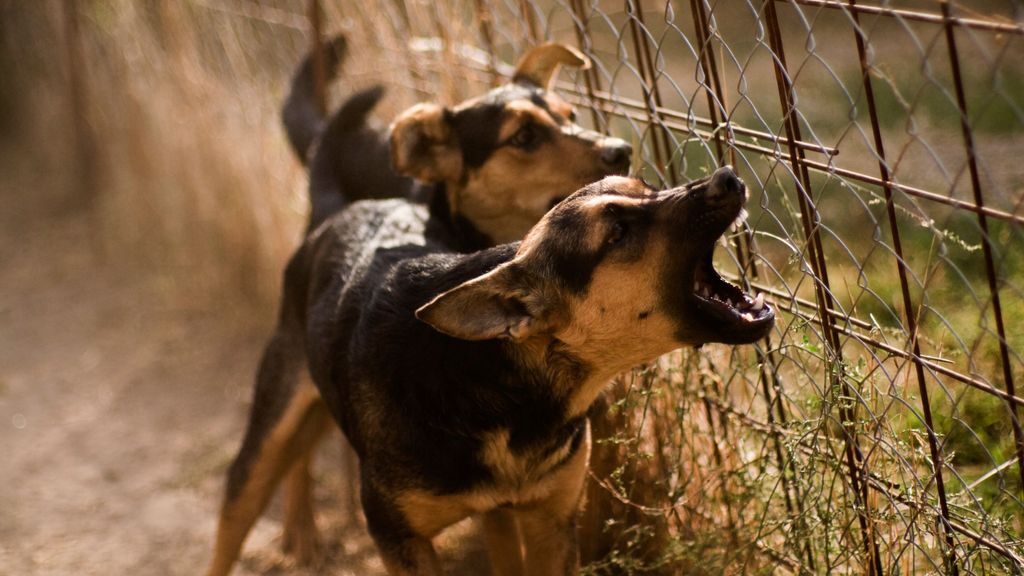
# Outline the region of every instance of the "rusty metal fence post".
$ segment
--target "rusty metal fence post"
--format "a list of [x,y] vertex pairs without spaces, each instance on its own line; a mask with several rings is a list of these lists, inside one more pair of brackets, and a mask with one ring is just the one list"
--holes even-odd
[[[819,316],[831,357],[826,376],[841,389],[843,398],[849,399],[854,397],[844,373],[842,343],[836,330],[832,313],[834,306],[825,258],[818,228],[818,212],[811,196],[812,187],[807,167],[801,162],[804,158],[804,151],[791,143],[802,140],[800,126],[795,105],[794,90],[786,63],[782,35],[774,0],[764,0],[765,16],[768,22],[770,43],[774,56],[774,65],[784,123],[790,150],[790,159],[797,189],[801,220],[811,266],[814,273],[815,289]],[[850,406],[842,398],[839,403],[840,417],[843,423],[846,464],[853,495],[869,573],[879,575],[883,574],[875,530],[871,525],[871,514],[868,503],[865,462],[856,431],[851,425],[856,419],[854,406]]]
[[[976,206],[983,209],[984,205],[977,162],[977,152],[968,114],[966,99],[955,35],[954,24],[949,1],[943,0],[941,4],[945,37],[948,49],[962,131],[968,162],[973,199]],[[988,220],[984,212],[978,212],[977,217],[981,233],[981,238],[987,281],[992,300],[993,313],[996,324],[1000,360],[1006,393],[1011,397],[1015,396],[1016,392],[1000,296],[998,277],[994,262]],[[1024,495],[1024,436],[1016,404],[1008,400],[1007,405],[1016,447],[1017,466],[1020,477],[1022,495]]]

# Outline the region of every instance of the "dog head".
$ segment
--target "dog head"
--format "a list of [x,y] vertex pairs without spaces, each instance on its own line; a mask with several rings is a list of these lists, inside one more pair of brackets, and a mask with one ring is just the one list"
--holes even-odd
[[585,187],[554,208],[526,235],[514,258],[490,272],[447,291],[417,311],[417,316],[443,333],[469,340],[507,338],[526,343],[532,339],[557,341],[563,350],[597,373],[611,375],[682,346],[717,342],[733,344],[751,343],[765,336],[774,323],[774,310],[759,296],[755,299],[721,278],[712,265],[715,242],[744,212],[746,188],[730,167],[723,167],[708,178],[666,191],[655,191],[639,180],[613,176]]
[[433,104],[419,104],[401,114],[392,124],[390,137],[393,164],[399,172],[425,182],[444,184],[452,214],[465,218],[497,244],[520,239],[553,205],[584,185],[613,174],[623,174],[628,170],[632,149],[626,142],[583,129],[574,122],[575,114],[572,106],[548,88],[560,65],[588,68],[589,60],[576,50],[560,44],[548,44],[535,48],[522,58],[510,83],[451,108]]

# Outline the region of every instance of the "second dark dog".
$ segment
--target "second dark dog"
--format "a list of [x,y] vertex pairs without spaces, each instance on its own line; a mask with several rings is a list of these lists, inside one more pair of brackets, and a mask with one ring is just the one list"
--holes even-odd
[[[406,198],[433,203],[434,215],[449,222],[463,250],[479,249],[520,239],[553,205],[583,185],[613,174],[626,174],[633,150],[628,143],[577,126],[574,108],[549,87],[561,66],[588,68],[590,59],[572,47],[551,42],[530,50],[518,63],[511,82],[450,108],[436,103],[421,103],[398,115],[387,132],[368,125],[367,117],[384,93],[379,86],[351,96],[328,123],[317,110],[313,97],[314,77],[310,58],[297,71],[282,113],[287,134],[298,157],[309,163],[311,205],[310,231],[345,204],[362,199]],[[333,77],[346,49],[343,37],[324,45],[327,72]]]

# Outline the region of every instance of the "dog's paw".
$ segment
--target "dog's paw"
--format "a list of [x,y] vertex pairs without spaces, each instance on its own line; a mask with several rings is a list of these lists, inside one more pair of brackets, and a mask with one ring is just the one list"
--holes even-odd
[[308,521],[294,522],[286,525],[282,537],[282,551],[287,555],[299,566],[307,567],[320,565],[324,559],[324,551],[319,532],[311,517]]

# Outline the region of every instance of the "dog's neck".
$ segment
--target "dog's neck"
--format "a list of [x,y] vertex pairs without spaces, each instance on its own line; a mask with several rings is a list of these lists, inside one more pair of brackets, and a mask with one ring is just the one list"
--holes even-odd
[[548,387],[560,400],[564,407],[564,417],[567,422],[585,415],[606,386],[616,374],[628,369],[630,366],[620,367],[598,366],[593,362],[589,362],[573,352],[564,342],[550,336],[542,335],[520,342],[508,342],[506,346],[513,361],[517,362],[520,369],[535,375],[534,382],[538,385]]
[[454,212],[449,200],[447,185],[441,182],[440,184],[427,185],[429,220],[427,226],[427,235],[447,239],[446,244],[457,251],[465,253],[481,250],[495,245],[494,241],[487,235],[476,228],[473,223],[460,214]]
[[[522,340],[491,340],[476,342],[464,341],[448,336],[449,346],[464,358],[492,358],[491,368],[499,372],[490,384],[498,387],[493,392],[502,397],[517,398],[530,388],[549,398],[559,406],[559,416],[565,423],[584,416],[598,396],[615,375],[631,367],[624,358],[617,362],[611,361],[614,356],[606,354],[599,358],[586,357],[567,343],[548,333],[541,333]],[[430,291],[439,293],[452,289],[471,275],[462,271],[468,269],[480,274],[479,261],[489,261],[488,269],[499,265],[514,254],[508,246],[460,255],[445,274],[449,278],[431,287]],[[493,258],[500,252],[506,252],[498,259]]]
[[[411,312],[407,318],[420,325],[416,330],[400,329],[407,334],[419,334],[415,346],[418,350],[431,350],[430,357],[437,367],[430,372],[440,378],[420,381],[410,390],[421,406],[436,406],[438,415],[461,406],[460,413],[473,414],[475,422],[463,422],[469,427],[459,433],[475,434],[475,428],[486,429],[503,420],[513,436],[543,437],[560,433],[565,426],[575,427],[604,385],[593,383],[592,368],[569,352],[564,344],[550,337],[538,336],[521,341],[509,340],[470,341],[436,333],[429,327],[412,318]],[[419,307],[424,299],[451,289],[471,278],[501,265],[515,254],[515,245],[507,245],[476,252],[458,255],[430,276],[402,272],[398,277],[408,283],[399,291],[417,295],[409,304]],[[436,411],[430,410],[424,414],[431,415]],[[537,418],[542,412],[546,418]]]

